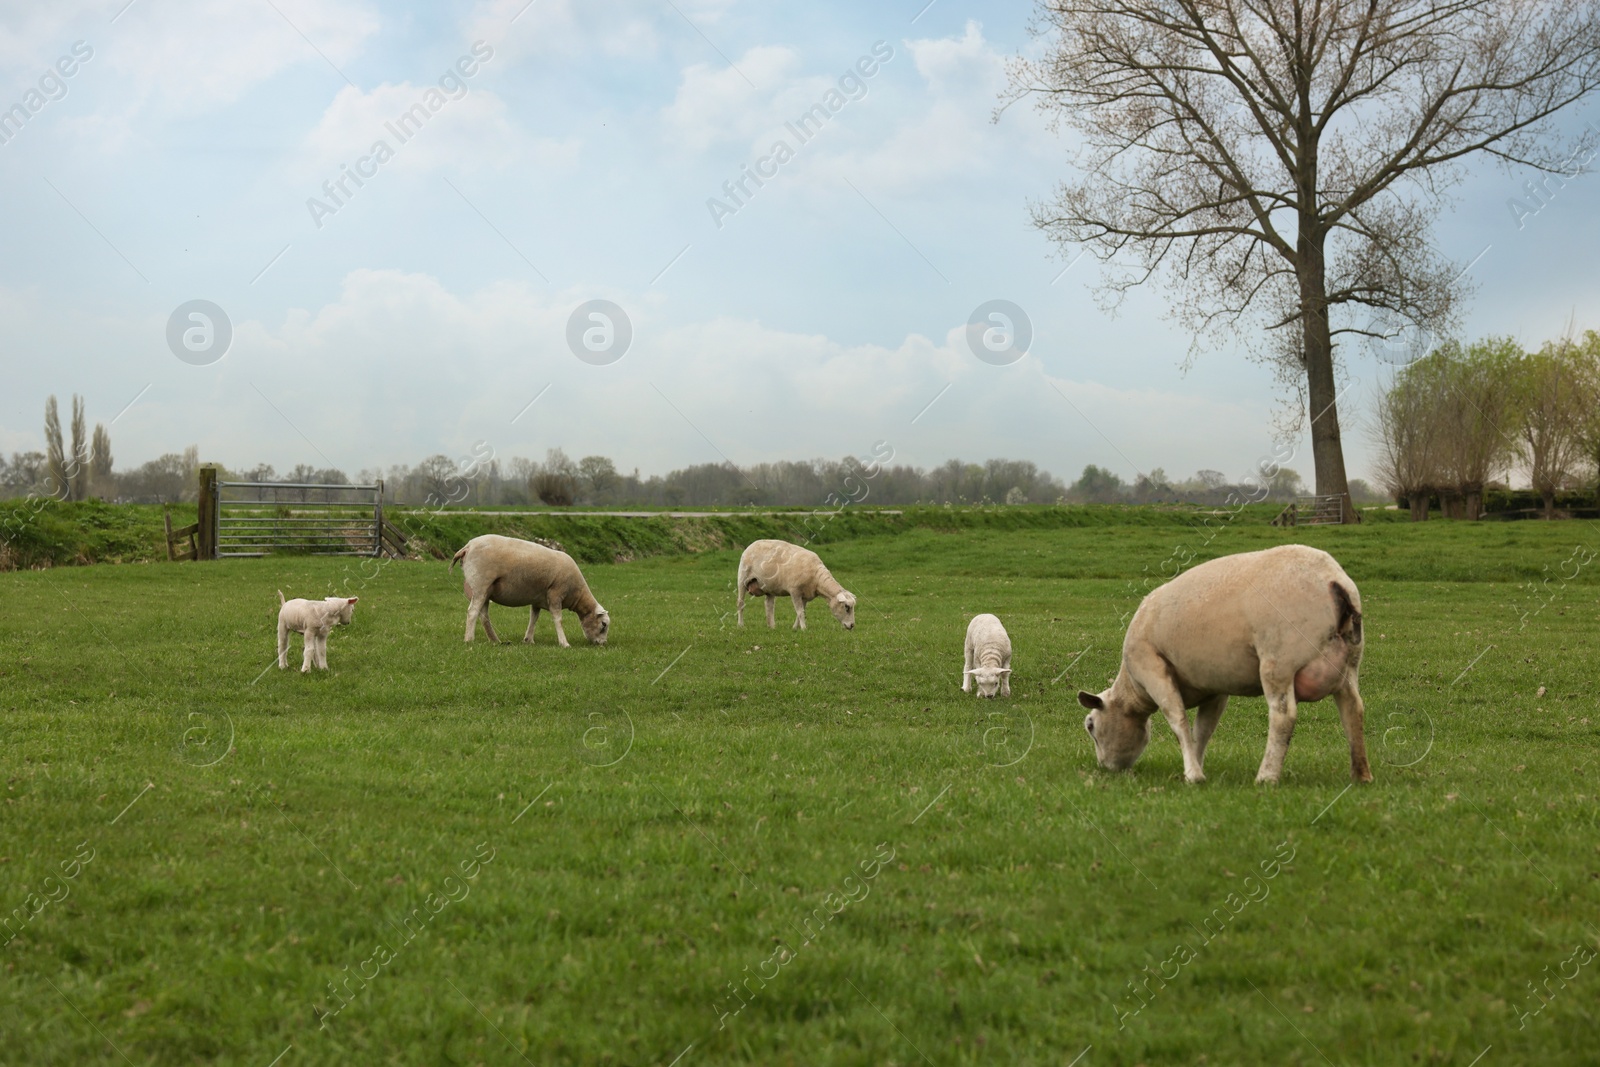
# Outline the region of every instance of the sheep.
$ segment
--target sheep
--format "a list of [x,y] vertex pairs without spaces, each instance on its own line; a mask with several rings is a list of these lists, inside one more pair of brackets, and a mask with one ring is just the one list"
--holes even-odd
[[972,619],[967,629],[964,646],[963,692],[970,692],[975,679],[979,697],[1010,696],[1009,674],[1012,649],[1007,632],[996,615],[990,614],[979,614]]
[[550,612],[560,647],[570,647],[561,624],[563,608],[577,612],[585,636],[592,644],[605,646],[609,629],[609,614],[592,595],[575,561],[568,554],[528,541],[491,534],[473,538],[452,557],[450,570],[461,561],[464,576],[463,589],[469,601],[464,640],[472,643],[476,624],[480,618],[486,635],[493,643],[500,641],[490,621],[488,606],[490,602],[512,607],[531,606],[531,616],[523,642],[533,644],[534,630],[542,608]]
[[[1301,544],[1284,546],[1223,557],[1196,566],[1146,595],[1128,626],[1120,669],[1111,687],[1098,695],[1080,691],[1078,701],[1090,711],[1085,720],[1101,767],[1114,770],[1130,768],[1150,740],[1150,717],[1159,708],[1179,739],[1187,782],[1202,782],[1204,750],[1231,696],[1267,696],[1270,734],[1255,782],[1277,784],[1295,724],[1297,704],[1334,696],[1349,746],[1352,778],[1359,783],[1373,780],[1363,738],[1364,706],[1357,683],[1363,647],[1361,601],[1356,586],[1330,554]],[[1192,734],[1185,713],[1189,707],[1197,708]]]
[[328,669],[326,654],[327,636],[334,625],[350,625],[358,597],[328,597],[321,600],[294,599],[286,601],[282,591],[278,590],[280,605],[277,626],[277,663],[280,669],[287,669],[288,634],[292,631],[302,633],[304,649],[302,673],[306,673],[314,667]]
[[820,596],[826,597],[830,610],[846,630],[854,629],[856,597],[841,587],[815,553],[803,547],[784,541],[768,539],[753,542],[744,550],[738,566],[737,625],[742,626],[746,596],[766,596],[766,616],[769,628],[775,628],[775,598],[781,595],[790,595],[795,611],[794,629],[806,630],[805,602]]

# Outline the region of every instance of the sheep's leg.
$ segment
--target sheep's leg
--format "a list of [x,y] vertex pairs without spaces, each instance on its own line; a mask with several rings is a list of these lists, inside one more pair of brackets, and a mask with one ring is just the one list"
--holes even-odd
[[736,607],[737,609],[736,614],[737,626],[743,627],[743,613],[747,595],[746,590],[745,577],[742,569],[739,574]]
[[315,662],[315,640],[314,631],[309,629],[303,632],[303,658],[301,672],[308,673],[312,668]]
[[975,666],[972,646],[968,643],[964,648],[964,660],[962,684],[962,692],[971,693],[972,680],[971,671]]
[[1203,756],[1195,742],[1195,738],[1190,728],[1183,699],[1163,660],[1157,658],[1157,662],[1143,664],[1147,668],[1138,672],[1137,677],[1151,698],[1156,702],[1179,742],[1183,759],[1185,780],[1193,784],[1204,781]]
[[765,599],[765,603],[766,617],[769,629],[775,628],[775,596],[768,595]]
[[277,664],[280,670],[287,669],[287,652],[289,643],[288,628],[285,622],[280,618],[277,631]]
[[1196,710],[1195,721],[1195,739],[1199,758],[1203,761],[1206,748],[1225,709],[1229,698],[1227,694],[1220,694],[1202,702]]
[[563,648],[570,647],[562,626],[562,612],[558,601],[553,600],[548,607],[556,632],[559,646]]
[[330,630],[325,628],[318,631],[316,644],[317,664],[319,669],[328,669],[327,654],[327,643]]
[[536,605],[531,607],[530,620],[524,638],[524,643],[534,644],[534,635],[535,629],[540,613],[540,608]]
[[[1010,678],[1010,673],[1002,675],[1001,682],[1001,695],[1009,697],[1011,695]],[[1001,666],[1005,668],[1010,668],[1010,658],[1008,655],[1003,661]],[[1203,744],[1202,746],[1202,755],[1203,753]]]
[[794,606],[796,618],[792,628],[806,631],[805,600],[801,594],[796,592],[790,594]]
[[480,594],[474,593],[471,598],[466,620],[465,641],[470,644],[474,639],[479,619],[483,619],[485,629],[491,640],[494,640],[492,628],[489,624],[487,615],[488,593],[487,589]]
[[486,636],[491,642],[496,644],[500,643],[497,633],[492,625],[488,604],[486,602],[481,616],[481,620]]
[[1356,672],[1352,670],[1347,673],[1343,683],[1333,694],[1337,705],[1350,750],[1352,780],[1367,783],[1373,780],[1366,752],[1364,738],[1364,703],[1358,689]]
[[1296,722],[1297,707],[1292,674],[1280,678],[1264,664],[1262,675],[1263,690],[1269,705],[1269,738],[1256,780],[1257,784],[1277,784],[1281,777],[1283,765]]

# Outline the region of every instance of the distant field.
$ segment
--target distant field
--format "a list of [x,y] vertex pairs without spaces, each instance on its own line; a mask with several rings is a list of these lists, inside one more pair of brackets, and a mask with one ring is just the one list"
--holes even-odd
[[[614,623],[609,647],[556,648],[545,617],[535,647],[461,643],[465,601],[444,563],[297,559],[75,567],[0,574],[0,761],[7,781],[0,834],[0,920],[8,917],[0,1063],[443,1064],[1448,1064],[1593,1064],[1600,1025],[1600,679],[1598,533],[1590,523],[1371,523],[1358,528],[1273,530],[1259,514],[1212,525],[1144,511],[1073,528],[954,512],[830,530],[824,558],[860,600],[860,625],[847,634],[815,603],[806,634],[731,616],[737,546],[584,567]],[[1304,705],[1281,788],[1253,786],[1267,731],[1262,700],[1235,700],[1207,754],[1207,784],[1185,786],[1178,749],[1164,725],[1133,774],[1099,772],[1073,695],[1114,673],[1125,614],[1154,580],[1191,561],[1296,539],[1332,550],[1362,589],[1368,644],[1362,679],[1376,782],[1348,790],[1348,758],[1333,704]],[[331,638],[326,674],[271,667],[277,588],[291,595],[359,594],[354,624]],[[962,631],[975,611],[998,612],[1017,647],[1012,700],[982,703],[958,691]],[[521,635],[525,613],[494,608],[501,635]]]

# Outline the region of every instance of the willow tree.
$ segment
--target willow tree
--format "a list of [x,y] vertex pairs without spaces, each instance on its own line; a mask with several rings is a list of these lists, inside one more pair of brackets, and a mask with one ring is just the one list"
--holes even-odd
[[1055,125],[1079,134],[1077,172],[1034,210],[1034,223],[1061,244],[1085,245],[1109,264],[1104,290],[1114,301],[1132,287],[1159,276],[1176,288],[1176,318],[1199,337],[1243,337],[1258,355],[1279,359],[1309,415],[1317,494],[1349,494],[1338,418],[1335,339],[1347,332],[1384,337],[1406,321],[1435,331],[1448,322],[1462,293],[1461,268],[1434,249],[1430,225],[1471,156],[1482,155],[1569,178],[1580,171],[1593,137],[1555,137],[1552,116],[1600,87],[1600,5],[1592,0],[1038,0],[1035,32],[1047,39],[1040,58],[1012,61],[1010,98],[1033,97]]
[[1368,427],[1374,449],[1375,476],[1388,493],[1407,504],[1412,521],[1425,521],[1428,517],[1430,497],[1442,483],[1441,428],[1437,413],[1437,395],[1421,366],[1414,365],[1397,374],[1394,383],[1376,398],[1373,421]]
[[1592,368],[1585,363],[1583,350],[1569,339],[1547,345],[1522,360],[1517,378],[1518,389],[1520,450],[1533,489],[1540,494],[1545,519],[1555,518],[1555,493],[1571,483],[1588,457],[1584,431],[1596,408]]

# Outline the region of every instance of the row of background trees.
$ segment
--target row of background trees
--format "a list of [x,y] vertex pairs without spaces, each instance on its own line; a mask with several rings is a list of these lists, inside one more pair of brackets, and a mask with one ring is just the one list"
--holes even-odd
[[1400,371],[1378,400],[1371,431],[1376,451],[1375,475],[1384,489],[1411,509],[1413,519],[1426,519],[1430,500],[1436,497],[1445,516],[1474,519],[1483,513],[1485,490],[1520,471],[1540,498],[1546,518],[1555,515],[1557,493],[1591,486],[1600,470],[1600,332],[1589,330],[1580,339],[1566,338],[1528,352],[1510,338],[1492,338],[1465,345],[1450,341]]
[[[1216,470],[1202,470],[1186,480],[1171,478],[1159,467],[1129,483],[1111,471],[1092,464],[1070,485],[1028,460],[991,459],[982,464],[953,459],[931,469],[903,465],[883,466],[868,479],[855,459],[766,462],[740,468],[730,463],[693,465],[658,476],[621,472],[608,457],[593,455],[574,460],[559,448],[549,450],[544,459],[430,456],[416,464],[364,469],[355,474],[357,483],[384,482],[386,500],[413,505],[653,507],[759,505],[824,506],[844,500],[869,501],[874,505],[939,504],[1169,503],[1223,504],[1242,498],[1287,501],[1305,492],[1298,472],[1284,467],[1263,484],[1254,476],[1235,482]],[[200,459],[197,447],[167,454],[125,471],[113,471],[109,433],[100,425],[86,441],[82,399],[74,396],[70,445],[63,437],[54,396],[46,403],[46,452],[13,453],[9,461],[0,455],[0,496],[46,495],[75,500],[94,498],[118,502],[169,503],[194,500]],[[339,485],[353,481],[343,470],[302,465],[283,472],[263,463],[249,468],[223,468],[224,479]],[[1374,499],[1371,490],[1357,480],[1357,499]]]

